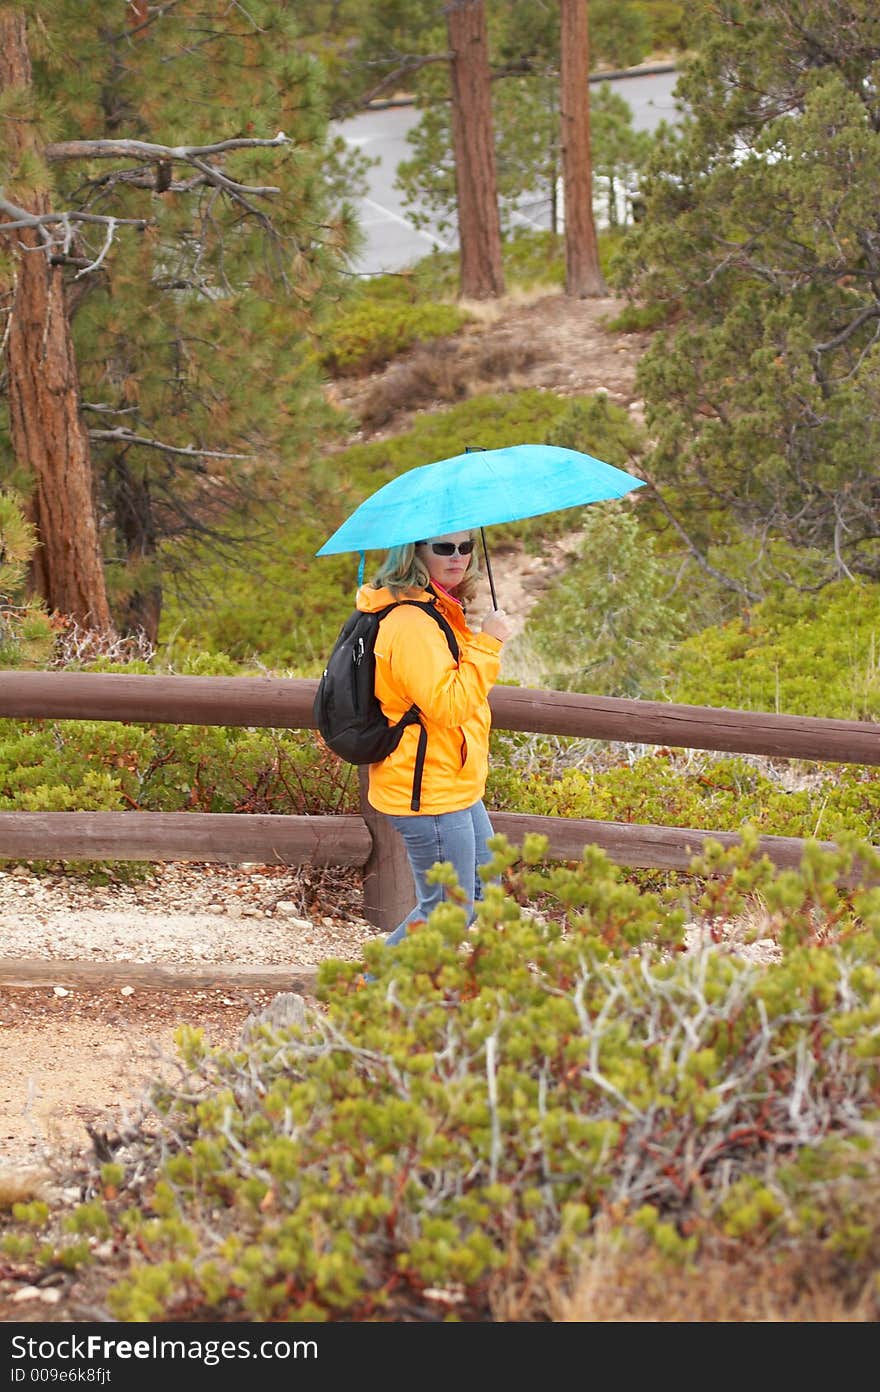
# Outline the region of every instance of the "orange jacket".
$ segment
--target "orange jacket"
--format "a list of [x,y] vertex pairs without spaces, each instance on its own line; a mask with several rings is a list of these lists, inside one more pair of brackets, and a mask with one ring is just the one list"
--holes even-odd
[[[456,667],[443,631],[433,618],[411,605],[399,605],[381,621],[375,645],[376,669],[375,691],[386,718],[395,723],[413,704],[418,705],[427,734],[427,748],[423,773],[419,815],[432,815],[465,809],[483,797],[487,775],[491,714],[487,696],[500,670],[501,641],[487,634],[470,631],[460,605],[439,590],[436,605],[454,630],[461,653]],[[370,766],[368,799],[373,807],[386,814],[412,815],[411,798],[419,725],[407,726],[396,750],[386,759]],[[357,608],[369,612],[393,602],[394,597],[386,588],[360,587],[356,600]],[[426,603],[431,596],[427,590],[408,596]]]

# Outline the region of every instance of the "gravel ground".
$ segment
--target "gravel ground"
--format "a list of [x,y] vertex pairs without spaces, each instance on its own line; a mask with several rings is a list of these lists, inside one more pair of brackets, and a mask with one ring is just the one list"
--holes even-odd
[[86,878],[62,874],[39,875],[19,866],[0,872],[0,955],[4,958],[146,962],[171,964],[254,963],[315,967],[327,957],[358,958],[364,939],[377,933],[358,913],[356,888],[335,877],[276,866],[192,864],[166,864],[149,868],[140,882],[94,886]]
[[[169,864],[145,868],[142,880],[99,886],[71,873],[37,874],[20,865],[0,871],[0,1023],[3,1047],[0,1063],[0,1202],[16,1193],[22,1169],[39,1172],[53,1151],[90,1148],[92,1131],[110,1128],[142,1095],[146,1083],[172,1064],[176,1055],[175,1032],[183,1024],[202,1029],[209,1046],[226,1047],[237,1041],[247,1021],[287,990],[305,992],[317,966],[327,958],[359,960],[365,940],[378,934],[362,916],[359,883],[342,872],[255,865]],[[102,989],[68,982],[62,963],[154,964],[168,968],[201,967],[210,984],[201,989],[115,985]],[[272,967],[279,975],[276,986],[256,988],[235,981],[236,968]],[[12,970],[15,962],[49,967],[39,984],[26,984],[30,972]]]

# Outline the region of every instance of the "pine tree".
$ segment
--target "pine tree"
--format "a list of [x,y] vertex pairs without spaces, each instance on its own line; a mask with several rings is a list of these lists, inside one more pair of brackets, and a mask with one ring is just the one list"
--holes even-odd
[[[300,41],[291,5],[265,0],[240,8],[214,0],[186,0],[164,7],[82,0],[47,0],[0,10],[10,25],[27,13],[35,144],[24,160],[9,138],[22,103],[10,87],[3,94],[6,178],[0,214],[8,227],[21,213],[47,215],[25,231],[48,246],[39,256],[65,281],[64,297],[80,384],[69,376],[62,393],[67,413],[88,425],[94,475],[93,504],[118,624],[156,636],[163,584],[183,582],[192,545],[253,545],[256,525],[245,516],[290,493],[290,469],[305,456],[326,413],[311,344],[314,331],[354,241],[351,211],[330,206],[326,175],[329,145],[320,66]],[[36,518],[41,544],[36,586],[52,606],[93,621],[95,607],[68,602],[53,541],[60,522],[51,492]],[[1,466],[9,480],[24,488],[32,461],[12,423],[12,459]],[[16,239],[3,236],[10,279],[22,270]],[[82,502],[68,515],[73,526],[86,528],[88,511]],[[37,335],[44,326],[36,317],[24,330]],[[13,303],[11,341],[17,331]]]
[[565,210],[565,294],[573,298],[600,297],[608,293],[599,263],[598,245],[592,202],[592,169],[589,110],[589,37],[587,0],[560,0],[560,113],[562,132],[562,158]]
[[[509,227],[512,209],[524,193],[546,192],[554,231],[557,223],[557,187],[565,180],[572,216],[568,221],[567,250],[569,294],[606,294],[599,266],[592,198],[589,80],[590,44],[594,29],[597,61],[625,65],[641,58],[650,44],[651,30],[643,7],[630,0],[590,0],[588,29],[586,0],[555,6],[537,6],[530,0],[487,0],[492,108],[500,224]],[[385,81],[405,74],[425,114],[408,138],[415,154],[398,168],[398,184],[415,225],[424,227],[430,210],[441,230],[453,224],[450,214],[458,209],[459,151],[453,138],[457,123],[440,52],[423,58],[419,67],[413,53],[409,66],[400,60],[400,48],[426,52],[429,43],[439,44],[439,38],[414,20],[410,29],[398,29],[387,42],[399,59]],[[382,52],[379,34],[375,34],[371,52]],[[384,0],[383,14],[400,7]]]
[[484,0],[448,0],[446,11],[447,34],[451,54],[450,73],[452,100],[451,111],[459,230],[461,295],[474,299],[496,298],[503,294],[504,288],[492,118],[487,26]]
[[30,512],[40,544],[31,559],[38,589],[50,606],[101,632],[111,626],[92,491],[92,471],[88,437],[79,410],[79,380],[65,297],[64,276],[43,218],[51,213],[42,142],[38,126],[25,15],[18,7],[0,8],[0,86],[5,114],[4,183],[24,207],[4,201],[0,215],[14,236],[11,266],[3,287],[7,308],[6,353],[11,446],[19,463],[31,470]]
[[625,254],[624,284],[636,299],[668,308],[669,322],[639,366],[653,448],[647,463],[671,519],[703,566],[723,565],[732,584],[756,599],[776,577],[811,590],[839,577],[880,576],[880,200],[880,94],[876,78],[880,38],[880,13],[872,0],[728,0],[695,6],[694,51],[676,91],[692,113],[680,140],[668,139],[644,188],[645,215]]

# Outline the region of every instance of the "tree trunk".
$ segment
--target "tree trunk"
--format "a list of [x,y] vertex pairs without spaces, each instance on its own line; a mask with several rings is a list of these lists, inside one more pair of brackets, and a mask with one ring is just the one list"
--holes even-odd
[[504,288],[488,57],[488,38],[484,0],[448,0],[446,8],[448,42],[451,51],[452,131],[455,164],[460,255],[460,291],[464,298],[485,299],[501,297]]
[[608,293],[600,268],[597,239],[592,204],[592,171],[589,114],[589,44],[587,0],[560,0],[561,39],[560,58],[560,101],[565,227],[565,295],[575,298],[600,297]]
[[[21,228],[7,238],[15,262],[6,353],[12,448],[18,463],[34,474],[35,490],[29,510],[40,540],[32,571],[34,586],[52,610],[72,617],[83,627],[104,631],[112,630],[97,524],[89,443],[79,410],[79,383],[60,267],[51,265],[37,229]],[[0,92],[30,88],[32,80],[25,17],[20,11],[0,7]],[[42,153],[32,121],[7,118],[3,140],[12,169],[23,155]],[[50,211],[49,195],[38,187],[22,200],[29,213],[40,214]],[[9,195],[15,201],[14,180]]]

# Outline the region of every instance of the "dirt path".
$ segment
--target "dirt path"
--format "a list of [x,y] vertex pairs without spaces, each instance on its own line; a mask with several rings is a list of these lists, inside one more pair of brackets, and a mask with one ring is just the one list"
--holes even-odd
[[41,1168],[51,1150],[90,1146],[89,1129],[112,1129],[141,1095],[147,1081],[160,1075],[175,1055],[174,1034],[181,1023],[204,1029],[206,1040],[218,1047],[232,1045],[248,1015],[266,1005],[271,993],[230,990],[124,992],[126,988],[103,991],[69,989],[62,997],[56,987],[0,989],[4,1049],[0,1077],[0,1171]]
[[[3,1048],[0,1057],[0,1170],[38,1165],[53,1146],[89,1145],[88,1131],[109,1111],[119,1112],[141,1096],[144,1084],[176,1056],[174,1033],[183,1024],[203,1029],[209,1045],[232,1045],[249,1015],[260,1013],[279,991],[308,989],[319,963],[327,958],[360,959],[363,942],[376,932],[359,914],[358,890],[351,877],[278,866],[159,865],[147,880],[96,887],[77,876],[31,874],[24,866],[0,871],[0,1026]],[[153,970],[186,970],[199,984],[186,990],[140,984]],[[112,985],[86,984],[66,964],[76,962],[95,973],[113,973]],[[249,984],[258,965],[270,984]],[[39,986],[20,985],[39,976]]]

